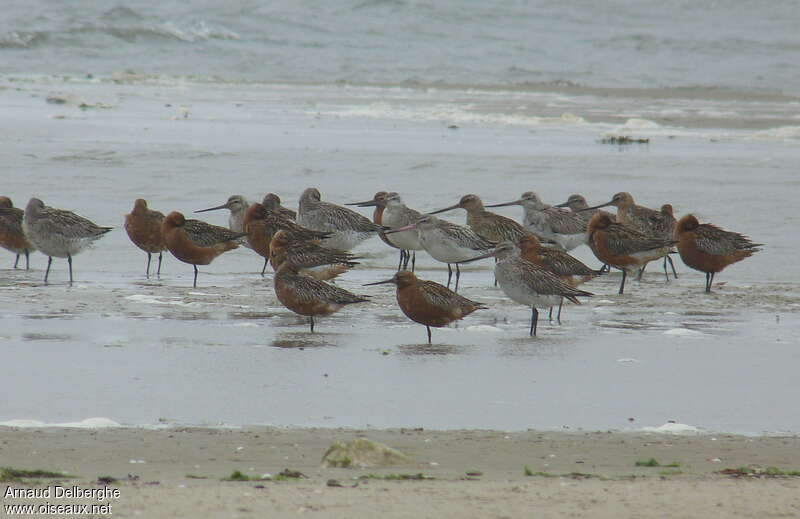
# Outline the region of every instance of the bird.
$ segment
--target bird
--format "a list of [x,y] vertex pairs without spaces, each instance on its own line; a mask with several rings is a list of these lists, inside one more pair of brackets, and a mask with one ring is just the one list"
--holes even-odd
[[393,277],[387,280],[366,284],[365,286],[391,283],[396,285],[396,296],[398,304],[405,315],[410,319],[425,326],[427,331],[428,344],[431,344],[431,327],[442,327],[454,321],[459,320],[479,309],[489,308],[481,303],[466,298],[433,281],[418,279],[414,273],[407,271],[398,271]]
[[[405,206],[399,194],[395,192],[378,191],[371,200],[347,204],[362,207],[375,207],[373,214],[373,223],[390,228],[395,228],[405,226],[415,222],[422,214]],[[410,260],[412,265],[412,273],[415,269],[415,255],[417,250],[424,250],[415,231],[407,231],[389,235],[379,234],[380,239],[392,247],[400,250],[400,261],[398,265],[398,271],[402,268],[407,269]]]
[[273,193],[268,193],[263,197],[262,204],[267,211],[273,212],[286,217],[292,220],[295,220],[297,216],[296,212],[281,205],[281,200],[279,196]]
[[216,210],[227,209],[230,211],[229,216],[229,229],[237,233],[240,233],[244,231],[244,215],[246,210],[251,204],[241,195],[231,195],[224,204],[200,210],[193,211],[199,213]]
[[[602,274],[602,270],[594,270],[587,266],[579,260],[560,249],[551,247],[543,247],[534,235],[526,235],[519,238],[516,244],[520,251],[520,257],[555,274],[563,281],[575,287]],[[561,323],[560,316],[564,300],[560,300],[558,309],[557,322]],[[552,308],[550,317],[552,321]]]
[[360,263],[354,261],[361,258],[351,254],[322,246],[314,241],[292,239],[292,235],[288,231],[280,230],[273,235],[270,245],[270,263],[276,272],[283,263],[287,261],[298,267],[300,273],[308,275],[322,281],[332,279]]
[[558,208],[568,208],[579,217],[587,222],[596,212],[603,212],[613,217],[613,214],[598,209],[594,209],[589,206],[585,198],[579,194],[574,194],[569,196],[566,202],[552,206]]
[[309,230],[297,224],[284,213],[269,210],[262,203],[252,203],[245,213],[244,228],[247,235],[247,242],[254,251],[265,259],[261,274],[263,277],[270,259],[270,244],[275,234],[281,230],[285,230],[293,241],[319,241],[331,235],[330,233]]
[[536,337],[539,313],[538,308],[550,308],[560,303],[563,297],[576,304],[581,304],[576,297],[583,296],[590,297],[592,293],[578,289],[566,282],[549,270],[522,258],[519,254],[520,250],[511,241],[504,241],[497,245],[493,252],[468,260],[472,261],[495,255],[498,260],[495,266],[495,277],[506,296],[516,302],[530,307],[532,312],[531,318],[530,335]]
[[423,215],[413,224],[385,231],[387,235],[416,229],[422,246],[433,258],[448,265],[448,289],[452,278],[452,269],[451,264],[456,264],[456,277],[455,290],[457,293],[460,276],[460,269],[458,263],[474,257],[478,252],[485,252],[493,248],[494,244],[484,239],[468,228],[451,223],[431,215]]
[[510,241],[515,242],[522,236],[532,234],[521,225],[509,218],[486,210],[480,198],[472,193],[463,196],[457,204],[438,210],[429,212],[428,214],[437,214],[459,208],[466,210],[467,214],[467,225],[478,235],[491,242],[498,243],[502,241]]
[[48,256],[48,262],[44,280],[45,285],[47,283],[53,257],[67,258],[69,267],[69,274],[70,284],[73,284],[72,257],[91,245],[95,241],[110,231],[113,227],[100,227],[89,220],[70,211],[48,207],[39,198],[31,198],[27,204],[23,219],[23,230],[26,236],[33,246],[44,254]]
[[198,265],[208,265],[220,254],[238,247],[236,240],[246,235],[246,233],[237,233],[225,228],[213,225],[197,220],[187,220],[181,212],[173,211],[167,215],[162,224],[162,231],[167,249],[179,260],[185,263],[192,264],[194,269],[193,288],[197,286]]
[[11,199],[5,196],[0,196],[0,246],[16,255],[13,269],[17,269],[21,253],[25,255],[26,265],[26,270],[29,270],[29,257],[30,253],[36,250],[24,234],[23,227],[23,222],[24,210],[14,207]]
[[356,295],[339,287],[299,274],[300,268],[290,262],[286,261],[279,267],[274,276],[274,290],[279,301],[287,308],[296,313],[310,318],[310,329],[313,334],[315,324],[314,317],[331,315],[347,305],[369,301],[367,297]]
[[299,201],[299,209],[297,217],[297,223],[310,229],[318,231],[331,232],[332,236],[324,240],[323,245],[330,248],[342,251],[348,251],[363,241],[385,230],[382,226],[375,224],[362,215],[348,208],[330,203],[321,201],[320,192],[315,188],[307,188],[302,194]]
[[488,205],[486,207],[500,207],[514,205],[522,205],[524,212],[524,226],[542,240],[553,241],[560,247],[567,251],[571,250],[586,242],[586,222],[574,213],[545,204],[534,191],[527,191],[517,200],[504,203]]
[[[636,204],[631,194],[627,192],[617,192],[609,202],[579,210],[582,212],[594,210],[609,206],[617,207],[616,221],[637,229],[643,233],[654,238],[671,239],[673,235],[673,229],[675,220],[672,214],[652,209]],[[672,251],[672,247],[664,247],[654,259],[665,257],[664,268],[666,279],[670,280],[667,270],[667,262],[671,263],[674,274],[675,272],[674,265],[668,255]],[[638,278],[642,277],[646,263],[640,266]]]
[[158,253],[158,266],[156,276],[160,275],[162,259],[162,252],[167,249],[161,229],[164,218],[164,213],[149,209],[146,201],[140,198],[135,200],[133,210],[125,216],[125,229],[131,241],[139,248],[147,253],[146,277],[149,278],[149,271],[152,254]]
[[700,224],[697,218],[692,214],[687,214],[678,221],[675,228],[675,236],[679,253],[684,263],[690,267],[706,274],[705,292],[710,293],[715,274],[732,264],[742,260],[761,250],[762,244],[754,243],[747,237],[738,233],[724,230],[711,224]]
[[623,274],[618,294],[623,294],[626,278],[629,271],[635,272],[648,262],[663,256],[663,250],[671,248],[675,244],[675,240],[645,234],[635,227],[614,221],[606,214],[596,213],[588,223],[589,246],[599,260],[608,265],[622,270]]

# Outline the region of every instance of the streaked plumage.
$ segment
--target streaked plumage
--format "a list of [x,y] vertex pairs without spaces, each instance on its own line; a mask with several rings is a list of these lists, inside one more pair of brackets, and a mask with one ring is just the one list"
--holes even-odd
[[[274,270],[278,270],[283,263],[288,261],[299,269],[299,273],[309,275],[321,281],[332,279],[358,264],[355,260],[360,258],[351,254],[322,246],[315,242],[311,241],[293,240],[290,234],[286,231],[281,230],[274,234],[270,244],[270,262]],[[329,266],[321,270],[315,267]]]
[[166,248],[161,228],[164,218],[164,213],[149,209],[147,203],[144,199],[136,199],[132,212],[125,216],[125,229],[131,241],[139,248],[147,253],[146,275],[149,279],[149,270],[152,254],[158,253],[158,260],[157,275],[159,275],[162,261],[162,253]]
[[601,275],[600,271],[592,269],[576,258],[559,249],[541,246],[539,239],[532,235],[527,235],[520,238],[517,244],[520,250],[520,256],[524,259],[549,270],[571,285],[575,286]]
[[298,267],[289,262],[284,262],[276,272],[274,278],[274,287],[277,298],[288,309],[298,314],[310,317],[310,324],[311,332],[314,332],[314,316],[326,316],[336,312],[346,305],[369,301],[366,297],[356,295],[339,287],[300,274]]
[[266,210],[275,213],[292,220],[296,220],[297,214],[296,212],[281,205],[281,200],[277,194],[269,193],[263,197],[262,204]]
[[193,265],[194,270],[193,287],[196,287],[198,270],[196,265],[208,265],[220,254],[238,247],[237,239],[243,237],[246,233],[236,233],[228,229],[197,220],[187,220],[180,212],[174,211],[167,215],[162,224],[162,233],[168,250],[180,261]]
[[542,240],[552,241],[565,250],[569,251],[586,242],[586,221],[574,213],[545,204],[535,192],[529,191],[522,194],[519,200],[498,204],[487,205],[486,207],[499,207],[513,205],[519,205],[523,207],[524,213],[524,226]]
[[754,243],[744,235],[734,232],[724,230],[711,224],[701,224],[693,214],[687,214],[678,221],[675,230],[675,237],[678,241],[677,246],[679,252],[684,263],[690,267],[706,274],[706,281],[705,292],[710,292],[715,274],[721,271],[729,265],[742,260],[760,251],[761,244]]
[[367,284],[372,285],[391,283],[396,285],[396,296],[398,304],[403,312],[409,319],[426,326],[428,343],[431,344],[431,332],[430,327],[442,327],[452,322],[463,318],[476,310],[488,308],[484,305],[468,299],[435,282],[418,279],[413,273],[406,271],[400,271],[390,279],[384,281]]
[[[415,210],[406,207],[398,193],[392,192],[378,191],[371,200],[349,204],[361,207],[375,207],[373,214],[373,223],[392,229],[410,225],[423,215]],[[418,232],[413,231],[405,231],[388,235],[384,234],[379,234],[380,239],[391,246],[400,250],[400,261],[398,265],[398,270],[408,267],[409,260],[412,264],[412,273],[415,269],[415,251],[424,250],[419,240]]]
[[383,227],[375,224],[362,215],[345,207],[330,203],[321,201],[321,196],[317,188],[308,188],[301,194],[297,219],[297,223],[310,229],[332,233],[331,237],[326,239],[322,244],[327,247],[343,251],[350,250],[358,244],[382,231]]
[[474,259],[491,256],[495,256],[498,260],[495,266],[495,277],[503,292],[511,299],[516,302],[530,307],[532,311],[530,333],[531,337],[536,335],[539,313],[537,308],[550,308],[560,303],[563,297],[574,303],[579,305],[578,296],[591,296],[592,294],[574,287],[549,270],[520,257],[520,250],[511,242],[506,241],[498,244],[494,252]]
[[593,216],[588,225],[589,241],[589,246],[599,260],[608,265],[623,270],[623,275],[618,294],[623,294],[627,273],[636,271],[648,262],[663,256],[663,250],[671,248],[676,242],[672,239],[660,238],[645,234],[636,228],[625,224],[613,221],[608,215],[598,213]]
[[413,224],[385,232],[389,234],[416,229],[422,246],[434,259],[448,264],[448,288],[452,277],[451,264],[456,263],[456,282],[455,289],[457,292],[460,276],[460,270],[458,263],[474,257],[481,252],[485,252],[493,248],[494,244],[481,237],[469,228],[457,225],[430,215],[424,215]]
[[[674,217],[669,213],[659,211],[635,204],[632,194],[625,192],[620,192],[615,194],[609,202],[586,209],[585,211],[602,208],[608,206],[613,206],[617,207],[616,221],[636,229],[649,236],[671,240],[673,235]],[[664,257],[664,269],[668,281],[669,279],[666,268],[667,261],[671,262],[667,255],[672,251],[672,247],[664,247],[654,259]],[[647,263],[643,263],[639,275],[640,279]]]
[[73,283],[72,264],[72,256],[80,252],[113,228],[98,226],[89,220],[70,211],[45,206],[41,199],[31,198],[26,207],[23,219],[23,230],[30,243],[48,257],[48,264],[44,280],[46,284],[53,257],[66,257],[68,261],[70,282]]
[[29,256],[31,252],[36,250],[26,237],[23,230],[23,222],[24,210],[14,207],[10,198],[4,196],[0,196],[0,246],[8,250],[16,255],[14,266],[15,270],[17,268],[21,253],[25,255],[26,263],[26,270],[29,270]]
[[462,197],[458,204],[428,213],[436,214],[458,208],[466,210],[467,214],[467,225],[478,235],[491,242],[498,243],[502,241],[516,242],[519,238],[530,233],[520,224],[509,218],[486,210],[480,198],[472,193]]

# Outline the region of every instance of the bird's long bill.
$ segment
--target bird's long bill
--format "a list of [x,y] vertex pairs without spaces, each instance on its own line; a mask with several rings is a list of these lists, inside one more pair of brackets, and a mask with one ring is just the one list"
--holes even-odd
[[455,262],[460,264],[467,263],[468,263],[495,256],[497,251],[493,251],[476,257],[474,257],[466,260]]
[[613,205],[613,201],[609,201],[609,202],[599,205],[580,209],[576,212],[581,212],[585,211],[598,209],[612,205]]
[[563,202],[565,203],[558,204],[553,206],[553,207],[560,208],[568,207],[569,206],[569,202]]
[[193,213],[198,213],[210,211],[215,210],[223,209],[227,208],[227,203],[221,205],[201,210],[197,210]]
[[369,283],[362,285],[363,286],[369,286],[385,284],[393,283],[395,282],[395,278],[394,277],[387,280],[377,282]]
[[352,206],[367,207],[374,206],[375,206],[379,203],[375,200],[373,199],[361,202],[359,202],[347,203],[343,205]]
[[437,214],[455,209],[459,208],[460,206],[459,204],[455,204],[442,209],[441,209],[429,212],[426,214],[432,215]]
[[519,199],[514,201],[503,203],[487,205],[484,206],[486,207],[492,208],[497,207],[501,207],[521,204],[523,200]]
[[417,225],[416,223],[405,226],[391,229],[384,231],[383,230],[383,234],[392,234],[394,233],[417,229]]

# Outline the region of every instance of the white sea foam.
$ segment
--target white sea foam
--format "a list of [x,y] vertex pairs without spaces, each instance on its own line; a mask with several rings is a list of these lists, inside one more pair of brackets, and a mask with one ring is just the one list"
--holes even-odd
[[584,118],[570,113],[564,113],[559,116],[547,117],[497,113],[470,111],[471,105],[438,104],[414,107],[381,102],[362,106],[352,106],[322,110],[309,111],[308,115],[327,115],[339,117],[363,117],[379,119],[391,119],[413,121],[439,121],[452,124],[456,123],[465,124],[490,124],[520,126],[543,126],[582,125],[587,124]]
[[153,296],[142,294],[133,294],[135,295],[126,296],[125,299],[136,302],[147,304],[169,305],[193,307],[194,306],[200,306],[202,303],[192,302],[185,302],[177,298],[173,298],[173,300],[165,300]]
[[670,422],[657,427],[644,427],[639,430],[646,432],[682,435],[703,434],[704,431],[697,427],[685,424]]
[[44,428],[53,427],[76,428],[96,429],[103,428],[122,427],[122,425],[110,419],[102,417],[86,418],[80,422],[48,423],[36,420],[22,419],[15,419],[3,422],[0,422],[0,426],[23,428]]
[[694,337],[703,335],[703,333],[698,331],[685,328],[675,328],[667,330],[662,333],[665,335],[683,337]]
[[751,135],[751,138],[761,140],[795,140],[800,139],[800,126],[782,126],[784,127],[772,128],[756,132]]

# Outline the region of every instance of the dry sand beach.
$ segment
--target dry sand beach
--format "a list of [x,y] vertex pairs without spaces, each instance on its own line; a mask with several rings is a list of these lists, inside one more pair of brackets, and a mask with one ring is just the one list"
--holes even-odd
[[[240,430],[183,428],[163,430],[121,429],[1,429],[0,450],[4,465],[68,472],[74,479],[35,480],[29,488],[58,485],[85,489],[120,488],[120,497],[107,499],[114,517],[221,517],[442,518],[584,517],[589,518],[693,518],[706,517],[787,518],[800,516],[800,478],[775,474],[769,467],[787,471],[800,468],[800,440],[796,437],[745,437],[729,435],[679,435],[596,432],[522,432],[472,431],[297,429],[252,427]],[[391,446],[410,456],[414,462],[389,469],[321,468],[321,457],[334,441],[347,441],[362,436]],[[243,481],[220,481],[238,470],[250,478],[275,477],[286,469],[304,474],[302,479]],[[747,466],[754,474],[739,476],[719,473]],[[30,504],[48,500],[6,499],[3,503]],[[22,488],[24,484],[7,480],[2,487]],[[662,466],[636,466],[654,459]],[[112,482],[97,481],[106,475],[118,479]],[[90,501],[61,499],[64,504]]]

